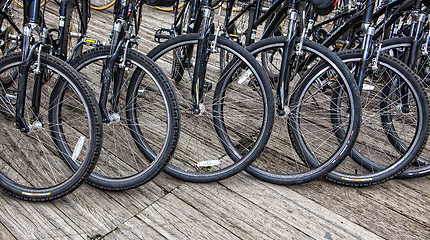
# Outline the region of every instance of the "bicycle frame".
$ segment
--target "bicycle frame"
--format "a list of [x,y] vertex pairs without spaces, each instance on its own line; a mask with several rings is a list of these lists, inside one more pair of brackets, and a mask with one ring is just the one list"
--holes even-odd
[[[58,27],[59,35],[58,42],[52,41],[51,43],[54,47],[54,49],[59,49],[55,52],[55,56],[59,57],[60,59],[70,61],[74,54],[74,51],[72,52],[72,56],[67,56],[67,52],[68,46],[64,45],[65,38],[69,37],[67,33],[68,33],[68,29],[65,29],[65,19],[70,18],[71,10],[73,6],[73,2],[77,6],[76,8],[80,21],[82,24],[82,28],[79,34],[82,35],[80,36],[71,36],[74,37],[81,37],[86,34],[88,23],[88,19],[84,19],[83,11],[86,11],[86,15],[89,17],[89,0],[61,0],[60,5],[60,10],[59,29]],[[83,1],[82,6],[82,10],[79,6],[78,1]]]
[[224,23],[225,29],[229,29],[234,23],[238,19],[246,12],[249,11],[249,18],[248,27],[246,31],[246,38],[245,45],[247,46],[255,42],[255,34],[258,26],[259,26],[271,16],[275,11],[277,9],[282,6],[273,19],[268,28],[263,34],[261,39],[268,38],[275,29],[279,24],[288,14],[287,12],[289,0],[276,0],[262,16],[262,1],[258,0],[253,0],[232,19],[230,20],[231,13],[232,13],[235,0],[231,0],[227,2],[226,15],[225,21]]
[[[372,9],[369,9],[368,3],[375,0],[368,0],[364,9],[359,10],[355,9],[348,11],[347,15],[354,14],[349,18],[340,26],[325,39],[321,44],[327,47],[332,45],[348,30],[360,23],[366,20],[366,22],[370,23],[384,15],[388,11],[395,10],[390,15],[385,21],[380,22],[375,28],[372,39],[376,39],[380,37],[384,34],[384,28],[391,27],[402,14],[404,11],[411,10],[413,6],[412,1],[406,1],[394,0],[390,2],[385,6],[378,9],[370,15],[368,14],[369,10],[374,10],[374,3]],[[341,17],[336,17],[315,25],[312,29],[316,29],[332,21],[339,19]],[[369,20],[368,16],[372,16]]]
[[225,29],[229,29],[234,23],[238,19],[246,12],[249,11],[248,27],[246,31],[246,40],[245,45],[247,46],[255,42],[255,35],[257,26],[258,26],[267,19],[276,8],[280,6],[284,2],[281,0],[277,0],[269,9],[266,14],[264,14],[260,19],[259,17],[262,12],[262,1],[258,0],[254,0],[251,2],[243,9],[231,20],[230,19],[231,14],[233,11],[233,7],[236,0],[227,1],[226,14],[225,22],[224,23]]
[[200,33],[197,49],[196,58],[196,63],[193,75],[191,90],[192,102],[193,103],[192,110],[193,113],[198,114],[201,112],[201,104],[203,100],[203,96],[207,63],[210,54],[209,41],[209,34],[212,33],[213,25],[212,19],[213,13],[211,6],[213,0],[204,0],[201,2],[202,20],[199,33]]
[[[421,10],[422,0],[415,0],[413,8],[411,11],[412,22],[411,23],[411,31],[410,36],[413,39],[411,49],[410,47],[410,52],[408,52],[406,57],[405,62],[411,69],[414,69],[420,51],[422,51],[421,45],[423,40],[424,27],[429,10],[428,8]],[[427,35],[427,42],[429,38]]]
[[[234,18],[230,21],[226,18],[226,23],[227,28],[233,24],[242,14],[248,10],[255,12],[250,14],[250,20],[248,25],[246,45],[255,42],[255,34],[257,27],[265,21],[274,13],[276,9],[279,9],[270,23],[267,29],[265,30],[261,39],[268,38],[278,25],[289,15],[289,21],[288,32],[283,50],[280,71],[280,80],[277,86],[277,112],[279,116],[283,116],[288,112],[287,108],[287,104],[289,92],[289,85],[291,74],[291,60],[296,48],[297,26],[298,12],[296,8],[299,1],[295,0],[278,0],[273,3],[267,11],[261,17],[260,15],[262,11],[261,1],[256,0],[251,3]],[[227,5],[227,13],[232,10],[233,2],[232,2]],[[303,41],[303,35],[300,41]]]

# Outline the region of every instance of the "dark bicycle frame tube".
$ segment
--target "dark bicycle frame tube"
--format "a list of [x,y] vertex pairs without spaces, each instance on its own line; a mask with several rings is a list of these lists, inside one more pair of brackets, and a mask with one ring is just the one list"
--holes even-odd
[[[19,68],[19,73],[17,97],[16,108],[16,128],[23,132],[27,132],[30,130],[28,125],[24,117],[24,112],[25,100],[27,85],[27,80],[30,63],[33,57],[33,53],[40,44],[40,43],[33,44],[30,50],[30,43],[32,32],[32,24],[39,22],[39,16],[40,0],[24,0],[24,28],[23,49],[22,62]],[[33,105],[38,103],[37,98],[39,95],[33,93],[33,104],[32,108],[38,111],[38,107]],[[33,112],[34,117],[38,117],[39,113],[37,112]],[[35,83],[35,86],[39,88],[41,84]],[[38,81],[38,76],[36,82]]]
[[119,110],[118,105],[121,87],[123,82],[124,70],[123,68],[119,67],[119,63],[121,51],[126,51],[126,46],[128,43],[128,39],[126,39],[125,27],[131,27],[127,24],[131,15],[132,17],[136,8],[131,1],[128,0],[116,1],[116,8],[119,8],[119,12],[115,19],[113,34],[112,39],[112,43],[109,56],[106,60],[106,64],[101,78],[102,86],[100,95],[99,106],[102,116],[102,121],[108,124],[111,120],[109,117],[109,112],[106,106],[108,101],[109,90],[111,81],[113,80],[112,108],[111,110],[115,113]]
[[[298,14],[296,8],[296,0],[291,0],[289,7],[289,17],[290,19],[288,33],[284,46],[281,64],[280,77],[278,82],[277,91],[277,111],[280,116],[286,115],[285,109],[287,105],[287,99],[289,92],[289,85],[291,74],[291,61],[294,51],[296,45],[295,41],[297,34],[296,27],[296,23]],[[271,26],[275,26],[274,23],[278,18],[276,17],[287,13],[284,11],[286,3],[285,1],[282,7],[283,10],[279,11],[274,20],[270,24],[269,29]]]
[[200,28],[200,35],[198,41],[197,51],[196,56],[196,62],[193,77],[191,89],[191,93],[193,104],[192,111],[196,113],[200,113],[199,105],[203,98],[203,92],[205,80],[206,68],[207,62],[210,54],[209,45],[209,35],[212,30],[213,24],[211,21],[211,17],[212,11],[211,6],[212,0],[201,0],[202,18],[202,22]]

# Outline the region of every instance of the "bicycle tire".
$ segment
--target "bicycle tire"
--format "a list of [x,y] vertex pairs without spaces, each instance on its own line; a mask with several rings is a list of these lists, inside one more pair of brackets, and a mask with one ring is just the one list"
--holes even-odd
[[[198,115],[190,111],[190,99],[189,94],[194,64],[187,64],[181,81],[173,84],[176,91],[181,109],[181,136],[176,153],[164,171],[170,175],[184,181],[199,182],[211,182],[227,178],[239,172],[248,166],[258,155],[262,151],[271,131],[274,111],[273,96],[266,76],[256,60],[245,49],[223,37],[218,36],[216,44],[208,60],[206,79],[206,87],[204,101],[201,106],[205,106]],[[170,71],[172,62],[171,53],[176,49],[198,44],[199,34],[187,34],[167,40],[148,53],[148,57],[152,58],[164,71]],[[228,120],[228,136],[239,146],[232,150],[241,152],[244,157],[235,162],[223,151],[224,147],[219,141],[215,123],[216,119],[215,109]],[[229,51],[239,59],[242,73],[235,74],[228,72],[222,77],[217,69],[219,57],[219,48]],[[243,80],[242,84],[230,84],[230,86],[237,85],[236,96],[229,95],[221,101],[216,94],[212,94],[212,85],[216,84],[215,89],[222,88],[222,84],[234,79]],[[195,53],[184,58],[194,62]],[[216,36],[209,35],[211,45]],[[249,70],[249,76],[243,75]],[[232,87],[227,89],[234,92]],[[230,111],[222,111],[228,108]],[[243,108],[245,112],[240,112]]]
[[[415,74],[400,61],[382,53],[378,59],[378,68],[368,68],[362,94],[363,118],[359,137],[351,153],[351,158],[357,163],[353,166],[342,165],[327,175],[327,179],[343,185],[356,186],[367,186],[384,182],[398,175],[409,167],[418,157],[428,138],[428,102],[427,97]],[[338,56],[350,67],[360,62],[363,54],[362,50],[346,51]],[[410,96],[408,112],[404,112],[402,104],[394,91],[402,86],[407,86]],[[397,147],[393,146],[387,135],[400,137],[399,141],[406,145],[407,151],[400,151]],[[374,141],[379,141],[378,145],[373,145]],[[387,129],[388,124],[393,125]]]
[[[16,131],[14,112],[9,111],[14,108],[17,85],[17,81],[7,88],[1,87],[1,105],[2,129],[7,140],[1,143],[1,156],[2,166],[0,176],[0,183],[7,193],[20,199],[32,201],[46,201],[58,198],[67,194],[74,190],[83,183],[96,164],[100,152],[102,140],[102,127],[101,116],[93,93],[79,74],[69,65],[55,57],[42,53],[39,59],[41,63],[39,70],[43,73],[42,88],[40,104],[40,115],[36,119],[32,117],[31,105],[32,99],[27,99],[25,108],[26,119],[31,127],[29,132]],[[16,69],[22,62],[22,53],[14,53],[0,58],[0,74],[6,74],[10,70]],[[27,98],[32,96],[31,85],[34,75],[35,64],[31,64],[28,80]],[[72,170],[66,161],[72,158],[81,163],[79,168]],[[38,57],[35,53],[32,61],[37,62]]]
[[[120,94],[120,103],[121,109],[117,113],[120,118],[116,121],[106,124],[104,128],[104,146],[97,165],[88,179],[88,183],[99,188],[107,190],[123,190],[133,188],[146,183],[158,175],[163,169],[173,154],[179,137],[179,109],[173,89],[163,72],[148,58],[137,51],[129,49],[126,53],[128,73],[124,74],[123,90]],[[100,83],[102,68],[106,59],[110,56],[110,46],[102,46],[86,51],[71,62],[72,66],[76,68],[89,83],[94,92],[100,96]]]
[[[404,61],[402,54],[406,51],[411,48],[413,40],[411,37],[402,37],[398,38],[393,38],[386,40],[381,43],[381,50],[394,57],[400,59],[398,60]],[[430,168],[429,151],[424,148],[420,155],[413,165],[396,177],[401,178],[412,178],[426,176],[430,174]],[[422,79],[423,84],[425,88],[426,93],[428,93],[428,82],[430,82],[429,78],[430,74],[429,69],[428,55],[420,54],[417,58],[417,64],[415,64],[414,72]]]
[[90,6],[92,9],[99,10],[105,10],[109,8],[114,5],[115,1],[116,0],[91,0],[90,2]]
[[[297,56],[293,56],[297,70],[292,69],[291,93],[286,116],[276,115],[271,136],[264,151],[260,155],[246,170],[250,174],[261,180],[277,184],[288,185],[308,182],[323,176],[340,164],[348,155],[357,137],[360,124],[361,108],[359,90],[349,70],[336,55],[326,48],[317,43],[305,40],[303,44],[301,61]],[[286,42],[286,37],[274,37],[257,42],[249,46],[248,50],[258,59],[263,55],[271,57],[271,73],[279,76],[282,59],[282,51]],[[345,90],[347,97],[341,101],[346,105],[341,109],[333,105],[330,91],[334,91]],[[343,125],[333,124],[332,118],[341,118],[347,123]],[[337,133],[339,128],[343,128],[347,133],[340,140]],[[272,83],[272,88],[276,89],[278,79]],[[312,166],[307,163],[310,161],[319,163]],[[299,71],[306,65],[306,71]],[[349,116],[345,113],[350,109]],[[337,82],[337,87],[331,87]],[[304,59],[310,59],[307,63]]]

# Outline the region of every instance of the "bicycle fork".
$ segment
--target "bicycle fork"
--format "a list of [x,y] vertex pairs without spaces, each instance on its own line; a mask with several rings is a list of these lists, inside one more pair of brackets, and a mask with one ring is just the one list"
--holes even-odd
[[193,76],[191,93],[193,105],[191,109],[193,113],[197,114],[201,113],[204,109],[203,103],[203,94],[205,87],[205,81],[206,67],[210,54],[209,39],[209,35],[212,30],[212,12],[209,1],[205,0],[202,5],[203,10],[203,14],[202,23],[200,30],[200,35],[198,41],[197,51],[196,58],[196,62]]
[[[112,39],[112,44],[109,57],[106,60],[103,73],[101,77],[102,86],[100,96],[99,107],[101,111],[102,117],[102,121],[106,123],[115,122],[119,121],[120,116],[118,115],[119,109],[118,105],[121,86],[123,83],[124,68],[123,64],[118,64],[121,57],[121,50],[124,49],[124,54],[123,59],[124,63],[126,59],[127,48],[129,43],[126,38],[120,38],[121,33],[125,23],[125,21],[121,20],[117,20],[114,25],[114,31]],[[112,107],[110,114],[107,108],[108,94],[112,78],[114,82],[113,95],[111,101]]]
[[294,7],[289,10],[289,23],[288,34],[284,45],[281,66],[280,77],[278,82],[277,91],[277,112],[279,116],[283,116],[289,112],[287,108],[287,99],[289,92],[289,83],[291,74],[291,70],[292,58],[295,48],[296,44],[295,44],[297,21],[298,14],[296,9]]
[[[43,29],[42,42],[37,42],[30,47],[30,41],[32,37],[32,33],[34,29],[40,29],[39,25],[34,23],[29,23],[24,26],[23,49],[22,61],[19,67],[18,84],[15,119],[16,119],[15,127],[22,132],[36,131],[42,127],[42,120],[40,114],[40,102],[42,87],[42,83],[44,74],[44,70],[40,68],[40,56],[42,49],[43,42],[46,38],[47,33],[47,29]],[[38,48],[38,56],[35,69],[32,71],[35,73],[33,89],[31,111],[32,111],[31,124],[29,126],[24,116],[25,102],[25,98],[27,90],[27,80],[34,54]]]

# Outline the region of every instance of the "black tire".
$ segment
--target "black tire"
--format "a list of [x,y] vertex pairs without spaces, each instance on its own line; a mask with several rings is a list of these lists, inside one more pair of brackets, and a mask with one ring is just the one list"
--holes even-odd
[[[123,190],[133,188],[148,182],[161,172],[173,154],[179,135],[179,110],[175,94],[166,76],[149,58],[134,50],[128,50],[126,66],[119,101],[120,110],[114,112],[110,100],[107,107],[112,116],[116,116],[120,119],[104,125],[104,143],[99,162],[88,180],[90,184],[99,188],[109,190]],[[89,83],[96,95],[100,96],[102,66],[110,54],[110,46],[95,48],[85,52],[72,61],[71,65],[76,68]],[[110,91],[108,99],[112,99],[112,91]],[[111,89],[115,85],[112,80]]]
[[[402,37],[398,38],[394,38],[386,40],[382,42],[382,50],[389,55],[394,57],[402,61],[406,60],[403,56],[407,55],[411,48],[413,40],[411,37]],[[401,174],[396,177],[400,178],[409,178],[420,177],[425,176],[430,174],[430,150],[424,148],[421,153],[417,160],[414,162],[412,166],[407,169]],[[428,87],[430,82],[430,60],[429,55],[419,54],[413,69],[416,74],[421,78],[423,85],[428,96],[430,88]]]
[[[1,88],[1,121],[4,139],[0,145],[1,150],[0,157],[2,165],[0,176],[0,185],[10,194],[21,199],[33,201],[48,201],[66,195],[82,184],[94,167],[100,153],[102,141],[102,124],[97,102],[91,90],[79,74],[69,65],[57,58],[50,55],[40,54],[40,70],[43,75],[40,105],[40,114],[36,121],[31,109],[35,64],[31,63],[27,86],[27,91],[24,114],[27,122],[34,129],[28,132],[16,131],[14,114],[15,108],[14,98],[17,88],[17,79],[7,88]],[[8,74],[7,72],[16,69],[21,63],[21,53],[15,53],[0,58],[0,74]],[[71,169],[67,162],[72,158],[81,163],[78,169]],[[33,61],[37,60],[36,53]]]
[[[276,115],[271,136],[264,151],[260,155],[246,171],[257,178],[268,182],[286,185],[307,182],[323,176],[333,169],[346,158],[357,137],[361,117],[361,107],[358,88],[353,77],[346,66],[342,63],[340,59],[329,50],[314,42],[306,40],[303,43],[303,55],[299,58],[295,56],[291,71],[291,76],[290,88],[292,92],[287,110],[287,116]],[[249,47],[250,52],[259,60],[261,55],[270,56],[272,60],[269,65],[271,74],[275,74],[279,80],[279,73],[282,60],[282,51],[286,42],[285,37],[275,37],[257,42]],[[331,96],[334,91],[345,91],[342,101],[343,105],[341,109],[332,104]],[[343,119],[344,125],[334,124],[333,119]],[[348,133],[341,137],[336,133],[341,129]],[[272,86],[273,90],[277,88],[277,83]],[[308,162],[318,163],[312,166]]]
[[[357,164],[347,164],[352,161],[346,161],[335,170],[327,175],[328,179],[341,184],[353,186],[364,186],[377,184],[388,180],[398,175],[409,167],[418,156],[425,145],[428,137],[428,100],[422,87],[418,81],[418,77],[400,61],[382,53],[378,59],[378,68],[369,67],[366,73],[361,97],[363,108],[363,118],[359,136],[351,153],[352,158]],[[363,52],[359,50],[343,52],[339,57],[354,71],[361,61]],[[397,92],[400,92],[404,85],[409,91],[410,96],[407,111],[401,101],[403,97],[399,98]],[[402,144],[402,150],[394,142]]]
[[[223,37],[217,37],[215,51],[211,52],[208,62],[205,81],[207,88],[205,92],[201,110],[199,114],[190,111],[191,101],[190,93],[191,81],[194,70],[192,65],[186,67],[181,81],[174,84],[181,110],[181,138],[178,145],[178,151],[164,171],[169,174],[182,180],[194,182],[208,182],[217,181],[232,176],[247,167],[258,155],[262,151],[271,131],[274,111],[273,102],[273,97],[268,80],[258,62],[245,49]],[[197,48],[199,34],[188,34],[168,40],[156,47],[148,54],[163,70],[168,71],[171,67],[171,52],[178,48],[194,46],[193,50]],[[220,115],[229,121],[225,123],[228,130],[227,135],[234,143],[235,148],[228,151],[240,152],[243,157],[235,162],[224,150],[225,145],[220,142],[216,121],[221,121]],[[240,66],[235,75],[230,71],[220,76],[219,69],[219,49],[228,51],[240,60],[235,66]],[[225,95],[229,98],[220,99],[220,89],[224,89],[225,83],[234,80],[244,80],[240,83],[228,84],[228,91],[233,91],[236,95]],[[214,40],[214,35],[209,35],[210,43]],[[243,73],[249,73],[248,78]]]

